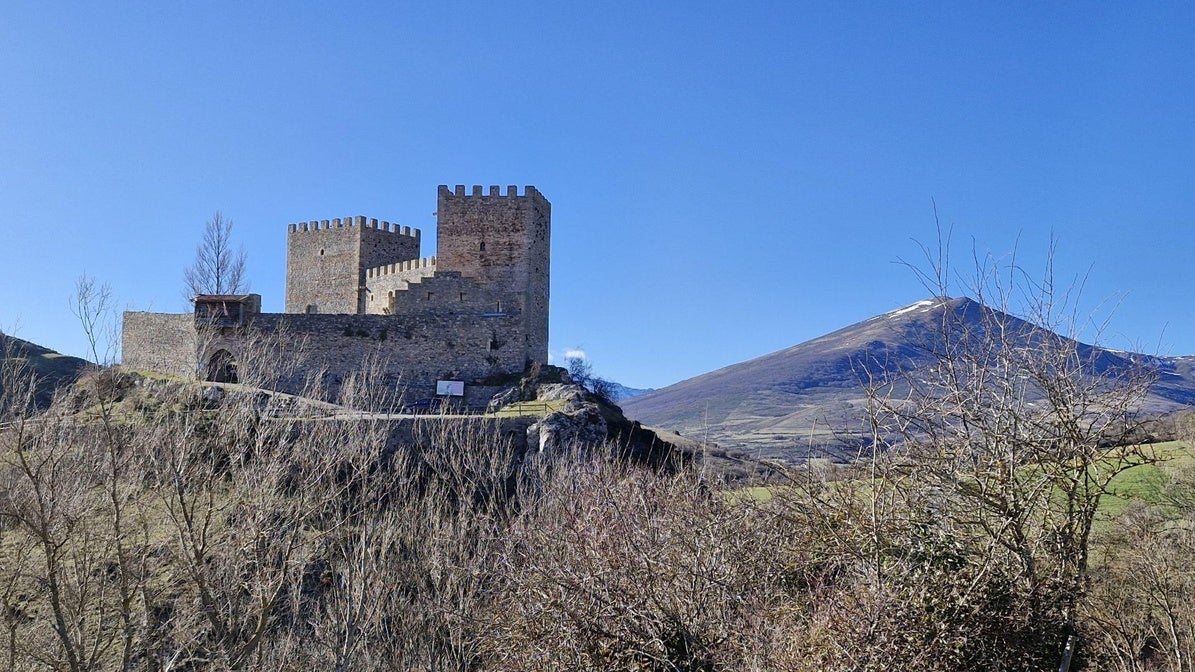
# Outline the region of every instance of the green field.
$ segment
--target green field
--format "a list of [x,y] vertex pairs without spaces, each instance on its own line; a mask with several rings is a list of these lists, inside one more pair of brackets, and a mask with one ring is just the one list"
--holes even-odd
[[1165,504],[1165,495],[1174,477],[1195,468],[1195,450],[1189,441],[1170,441],[1152,445],[1159,461],[1153,463],[1140,465],[1127,470],[1116,477],[1112,482],[1110,488],[1112,495],[1104,497],[1101,503],[1101,513],[1108,519],[1120,514],[1133,500],[1140,500],[1153,505]]
[[[1100,519],[1105,521],[1115,518],[1134,500],[1139,500],[1151,505],[1164,505],[1168,487],[1177,475],[1195,470],[1195,449],[1188,441],[1169,441],[1150,445],[1158,461],[1133,467],[1116,476],[1110,486],[1110,494],[1101,499]],[[748,498],[762,502],[773,498],[787,486],[781,485],[756,485],[734,490],[733,498]],[[813,463],[814,469],[825,465]],[[796,470],[806,467],[791,467]]]

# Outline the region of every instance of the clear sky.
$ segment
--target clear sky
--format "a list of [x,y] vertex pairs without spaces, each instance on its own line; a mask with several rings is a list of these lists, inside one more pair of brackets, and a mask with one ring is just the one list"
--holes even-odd
[[1166,354],[1195,354],[1192,254],[1195,249],[1195,5],[1188,3],[511,2],[51,3],[6,0],[0,11],[0,329],[71,354],[84,354],[83,339],[67,304],[77,277],[84,272],[110,285],[119,308],[182,312],[182,276],[206,220],[219,208],[248,252],[251,287],[272,311],[283,307],[286,223],[359,214],[421,228],[432,255],[436,185],[536,185],[553,204],[551,348],[556,357],[578,346],[588,354],[595,372],[631,386],[657,387],[801,342],[925,297],[926,291],[898,260],[918,257],[915,242],[935,239],[933,203],[966,256],[972,238],[978,251],[1004,254],[1018,241],[1021,258],[1040,263],[1052,232],[1058,239],[1057,274],[1088,274],[1084,302],[1119,301],[1104,342]]

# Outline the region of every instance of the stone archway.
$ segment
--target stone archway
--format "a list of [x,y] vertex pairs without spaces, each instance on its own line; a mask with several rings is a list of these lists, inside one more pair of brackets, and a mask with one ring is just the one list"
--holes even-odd
[[206,380],[211,382],[226,383],[237,383],[237,365],[233,356],[229,351],[222,349],[212,354],[208,361],[206,371]]

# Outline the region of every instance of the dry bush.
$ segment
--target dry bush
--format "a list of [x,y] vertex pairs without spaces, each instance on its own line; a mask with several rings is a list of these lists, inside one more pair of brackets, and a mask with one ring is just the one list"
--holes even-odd
[[[884,464],[884,480],[917,496],[935,524],[949,531],[978,563],[997,571],[1010,594],[1026,607],[1029,631],[1015,636],[1027,661],[1042,667],[1061,658],[1068,639],[1080,633],[1079,615],[1087,596],[1092,529],[1101,501],[1118,473],[1155,460],[1151,447],[1137,443],[1143,420],[1136,414],[1157,374],[1149,365],[1078,341],[1092,320],[1076,312],[1077,287],[1060,287],[1053,282],[1051,249],[1042,278],[1031,278],[1018,263],[977,260],[966,290],[978,300],[967,304],[940,300],[932,309],[934,327],[920,346],[931,365],[888,378],[877,377],[870,390],[873,447],[877,464]],[[937,296],[946,297],[953,280],[944,244],[924,279]],[[1090,339],[1098,343],[1097,324]]]
[[1102,560],[1096,568],[1090,603],[1084,613],[1089,639],[1102,669],[1130,672],[1190,672],[1195,669],[1195,469],[1188,467],[1171,475],[1160,502],[1152,506],[1136,501],[1117,518],[1112,529],[1098,542]]
[[[309,668],[340,670],[493,670],[550,669],[696,670],[1037,669],[1052,667],[1063,620],[1025,578],[1020,557],[976,523],[975,510],[956,510],[937,479],[917,478],[897,456],[830,473],[793,470],[773,500],[762,504],[711,490],[689,471],[664,474],[627,464],[601,451],[522,456],[497,424],[421,419],[402,441],[379,419],[279,418],[272,398],[230,390],[217,405],[200,390],[178,386],[151,414],[122,416],[110,425],[54,410],[5,431],[0,477],[0,595],[5,601],[3,663],[12,669],[259,670]],[[1128,536],[1092,589],[1102,609],[1079,620],[1090,641],[1125,633],[1125,651],[1170,647],[1155,662],[1189,652],[1189,543],[1172,524],[1149,524]],[[1111,669],[1188,669],[1181,667],[1111,667],[1116,644],[1111,638],[1098,659]],[[1173,647],[1161,639],[1178,632]]]
[[282,664],[340,670],[467,669],[477,643],[472,619],[482,595],[480,566],[506,517],[507,493],[514,463],[509,443],[493,435],[492,427],[422,423],[411,446],[392,446],[389,425],[379,420],[286,420],[256,406],[254,398],[230,394],[217,414],[204,414],[163,425],[146,440],[147,472],[158,475],[149,485],[166,517],[175,593],[170,600],[162,657],[181,665],[201,665],[205,669],[275,669]]
[[775,589],[782,569],[775,552],[782,540],[781,532],[762,511],[745,503],[735,504],[708,490],[690,475],[660,475],[607,457],[587,457],[574,453],[547,467],[533,490],[521,492],[523,512],[508,530],[499,564],[492,625],[485,642],[492,669],[595,670],[676,670],[767,669],[773,643],[764,631],[781,600]]
[[[0,434],[0,588],[5,616],[4,658],[8,669],[232,670],[310,667],[347,670],[466,669],[476,666],[474,618],[487,576],[480,566],[507,520],[515,461],[510,441],[489,424],[420,422],[407,446],[398,446],[390,426],[379,420],[296,417],[290,400],[234,386],[218,393],[196,386],[83,384],[72,398],[33,418],[21,400],[30,380],[5,376],[5,428]],[[291,373],[280,344],[264,340],[246,349],[239,366],[247,378]],[[362,372],[362,383],[345,386],[344,394],[368,393],[374,403],[393,392],[371,386],[370,371]]]
[[801,609],[787,615],[800,623],[791,629],[789,670],[963,670],[967,669],[1006,670],[1038,669],[1049,664],[1053,650],[1031,595],[1019,589],[1015,570],[987,541],[934,508],[934,493],[889,470],[892,465],[881,456],[875,463],[831,471],[791,470],[770,505],[788,520],[784,550],[789,576],[786,586]]

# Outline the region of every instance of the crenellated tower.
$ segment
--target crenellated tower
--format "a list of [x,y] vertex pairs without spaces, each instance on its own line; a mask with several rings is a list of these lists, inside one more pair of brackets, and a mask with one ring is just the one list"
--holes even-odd
[[289,224],[287,243],[286,313],[322,313],[357,314],[365,312],[366,292],[366,271],[371,268],[419,259],[420,252],[420,231],[361,216]]
[[463,184],[451,189],[442,185],[438,189],[437,218],[437,269],[444,271],[454,271],[504,295],[506,303],[495,312],[519,312],[522,316],[527,360],[546,362],[548,351],[548,320],[550,261],[550,204],[534,186],[528,186],[520,197],[516,186],[508,186],[504,195],[497,186],[491,186],[486,194],[481,186],[474,186],[468,195]]

